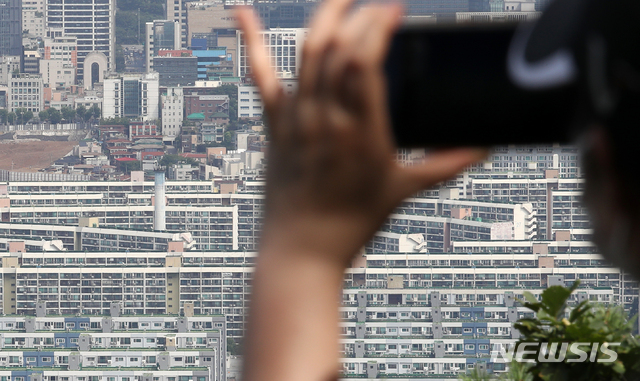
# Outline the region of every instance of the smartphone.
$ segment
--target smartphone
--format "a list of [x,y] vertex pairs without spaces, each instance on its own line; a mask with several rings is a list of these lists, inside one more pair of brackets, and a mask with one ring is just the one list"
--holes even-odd
[[489,146],[514,144],[567,143],[573,141],[580,90],[574,79],[538,86],[539,82],[523,83],[513,75],[513,50],[521,50],[525,55],[525,48],[516,45],[526,43],[527,27],[517,23],[489,23],[484,24],[423,25],[419,24],[404,25],[397,33],[392,42],[385,68],[387,78],[389,110],[396,142],[399,147]]

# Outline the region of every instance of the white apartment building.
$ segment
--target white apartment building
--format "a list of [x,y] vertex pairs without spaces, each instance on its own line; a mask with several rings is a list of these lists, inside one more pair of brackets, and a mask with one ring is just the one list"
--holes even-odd
[[259,90],[257,86],[243,85],[238,85],[238,118],[258,118],[262,117],[263,109]]
[[84,79],[83,65],[85,57],[92,52],[102,52],[107,58],[108,70],[115,70],[115,22],[116,2],[112,0],[89,0],[80,4],[73,0],[58,0],[54,1],[47,1],[45,7],[45,28],[62,29],[65,35],[77,37],[78,52],[77,57],[78,70],[77,75],[79,80]]
[[[268,52],[272,67],[279,77],[286,78],[294,78],[298,76],[302,54],[302,47],[308,32],[306,28],[272,28],[268,30],[260,32],[263,38],[263,42]],[[244,77],[251,72],[250,66],[247,57],[247,52],[242,30],[237,32],[237,38],[239,50],[238,71],[237,76]]]
[[19,108],[24,108],[36,114],[42,110],[44,105],[43,92],[43,81],[42,76],[34,74],[19,74],[17,75],[12,75],[9,80],[7,104],[9,112],[12,112]]
[[40,72],[43,82],[49,84],[49,87],[53,88],[60,87],[66,88],[75,84],[75,78],[76,68],[73,64],[58,60],[45,59],[40,61]]
[[107,310],[110,314],[99,316],[46,316],[46,302],[38,301],[37,316],[3,316],[0,320],[0,346],[2,353],[0,357],[0,378],[8,380],[24,379],[24,374],[29,374],[28,380],[57,380],[80,381],[88,379],[171,381],[176,380],[209,381],[226,380],[226,365],[227,339],[224,316],[195,317],[186,309],[185,316],[122,316],[122,303],[113,302]]
[[45,0],[24,0],[22,3],[22,30],[27,32],[28,35],[32,37],[45,37]]
[[104,118],[117,117],[140,118],[144,121],[151,121],[159,118],[159,78],[158,73],[153,72],[145,74],[123,74],[107,76],[104,80],[104,85],[103,106],[102,110]]
[[0,59],[0,85],[8,85],[13,73],[20,70],[20,56],[2,56]]
[[184,106],[184,95],[182,87],[169,87],[160,95],[162,122],[162,133],[164,141],[173,141],[181,132],[181,128],[184,116],[183,114]]

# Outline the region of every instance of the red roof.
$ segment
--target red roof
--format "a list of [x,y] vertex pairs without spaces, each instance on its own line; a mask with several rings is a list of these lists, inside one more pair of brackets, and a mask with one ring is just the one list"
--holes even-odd
[[119,162],[132,161],[139,161],[136,159],[127,157],[124,157],[120,158],[116,158],[115,160]]

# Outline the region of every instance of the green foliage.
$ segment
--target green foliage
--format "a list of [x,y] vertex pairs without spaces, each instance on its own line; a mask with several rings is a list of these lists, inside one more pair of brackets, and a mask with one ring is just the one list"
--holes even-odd
[[461,374],[460,379],[463,381],[489,381],[493,379],[494,379],[486,370],[482,370],[476,367],[465,374]]
[[27,123],[32,119],[34,115],[32,111],[29,111],[25,108],[19,108],[15,110],[15,122],[18,124],[23,124]]
[[197,161],[191,158],[186,158],[179,155],[164,155],[162,159],[158,162],[162,166],[168,167],[174,164],[180,163],[184,163],[192,165],[198,165]]
[[129,161],[121,163],[120,167],[124,174],[130,174],[132,170],[133,171],[136,171],[141,169],[141,162],[139,161]]
[[62,119],[68,122],[72,122],[75,119],[76,115],[76,110],[66,106],[62,106],[61,109]]
[[7,115],[7,120],[9,124],[14,124],[16,120],[16,113],[14,112],[9,112]]
[[62,113],[58,110],[54,108],[49,108],[48,111],[49,116],[48,119],[52,124],[56,124],[61,122],[62,118]]
[[88,111],[91,115],[91,118],[98,119],[102,116],[102,112],[100,108],[97,104],[93,104],[89,109]]
[[164,9],[165,1],[159,0],[129,0],[118,2],[118,9],[116,13],[116,71],[124,71],[124,58],[121,45],[134,44],[143,44],[145,39],[145,23],[155,20],[161,20],[165,19],[165,11]]
[[[529,370],[534,380],[627,380],[640,378],[640,347],[636,339],[631,334],[634,327],[634,319],[629,319],[622,306],[605,306],[592,303],[586,300],[578,304],[567,314],[567,301],[572,292],[576,290],[579,284],[579,279],[569,288],[553,286],[542,292],[540,302],[529,292],[524,292],[524,306],[536,312],[536,318],[521,319],[513,326],[523,334],[518,343],[558,343],[558,348],[563,343],[599,343],[600,346],[606,343],[620,342],[622,345],[610,348],[619,354],[616,362],[567,362],[567,360],[580,358],[579,353],[574,353],[569,349],[563,362],[535,362]],[[525,355],[525,359],[538,359],[539,350],[534,354]],[[589,354],[591,350],[590,346],[580,348]],[[598,358],[608,358],[608,356],[599,351]]]
[[7,109],[0,109],[0,123],[5,124],[6,124],[7,121],[8,111]]
[[234,338],[228,337],[227,340],[227,352],[231,355],[233,356],[242,355],[242,349],[241,344],[237,343],[236,342]]
[[102,119],[100,121],[100,125],[123,125],[126,127],[128,127],[131,121],[127,118],[111,117],[112,118]]

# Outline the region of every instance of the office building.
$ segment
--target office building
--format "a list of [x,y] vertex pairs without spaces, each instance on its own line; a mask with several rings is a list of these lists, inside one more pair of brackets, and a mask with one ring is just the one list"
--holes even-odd
[[227,54],[227,50],[223,47],[219,47],[219,48],[211,50],[193,50],[192,53],[197,58],[198,66],[198,80],[208,80],[207,72],[207,68],[213,65],[218,64],[222,62],[231,61],[231,56]]
[[128,73],[117,75],[111,75],[104,79],[104,87],[103,118],[117,117],[139,118],[143,121],[148,121],[158,119],[159,115],[159,78],[158,73],[153,72],[145,74],[132,74]]
[[145,52],[146,71],[149,72],[154,71],[154,57],[157,56],[160,50],[177,50],[181,49],[181,31],[179,22],[166,20],[155,20],[152,22],[147,22],[145,26],[146,35]]
[[9,80],[8,93],[8,100],[7,100],[9,111],[14,111],[19,108],[24,108],[32,112],[37,115],[43,108],[44,101],[43,96],[43,78],[38,74],[13,74]]
[[64,31],[65,36],[76,36],[77,43],[78,80],[84,80],[85,69],[83,64],[86,57],[93,52],[103,53],[107,60],[107,70],[115,70],[115,22],[116,2],[112,0],[88,0],[79,5],[77,0],[48,0],[45,7],[46,27]]
[[254,2],[253,6],[262,21],[265,28],[303,28],[307,27],[319,3],[318,1],[296,0],[292,1],[274,0],[259,0]]
[[192,52],[188,50],[166,50],[158,52],[158,55],[153,57],[153,70],[159,74],[159,81],[160,87],[193,86],[198,79],[198,58],[192,55]]
[[22,0],[0,0],[0,56],[22,56]]
[[[278,76],[285,78],[297,77],[300,65],[302,52],[302,46],[306,38],[307,33],[307,29],[299,28],[294,29],[272,29],[260,32],[268,52],[272,67]],[[243,32],[239,31],[237,33],[239,52],[237,76],[244,77],[250,74],[250,66],[247,57],[247,51],[243,36]]]
[[188,46],[187,30],[188,26],[187,21],[187,0],[167,0],[165,8],[166,14],[166,20],[178,22],[180,27],[180,39],[181,43],[180,48],[185,50]]

